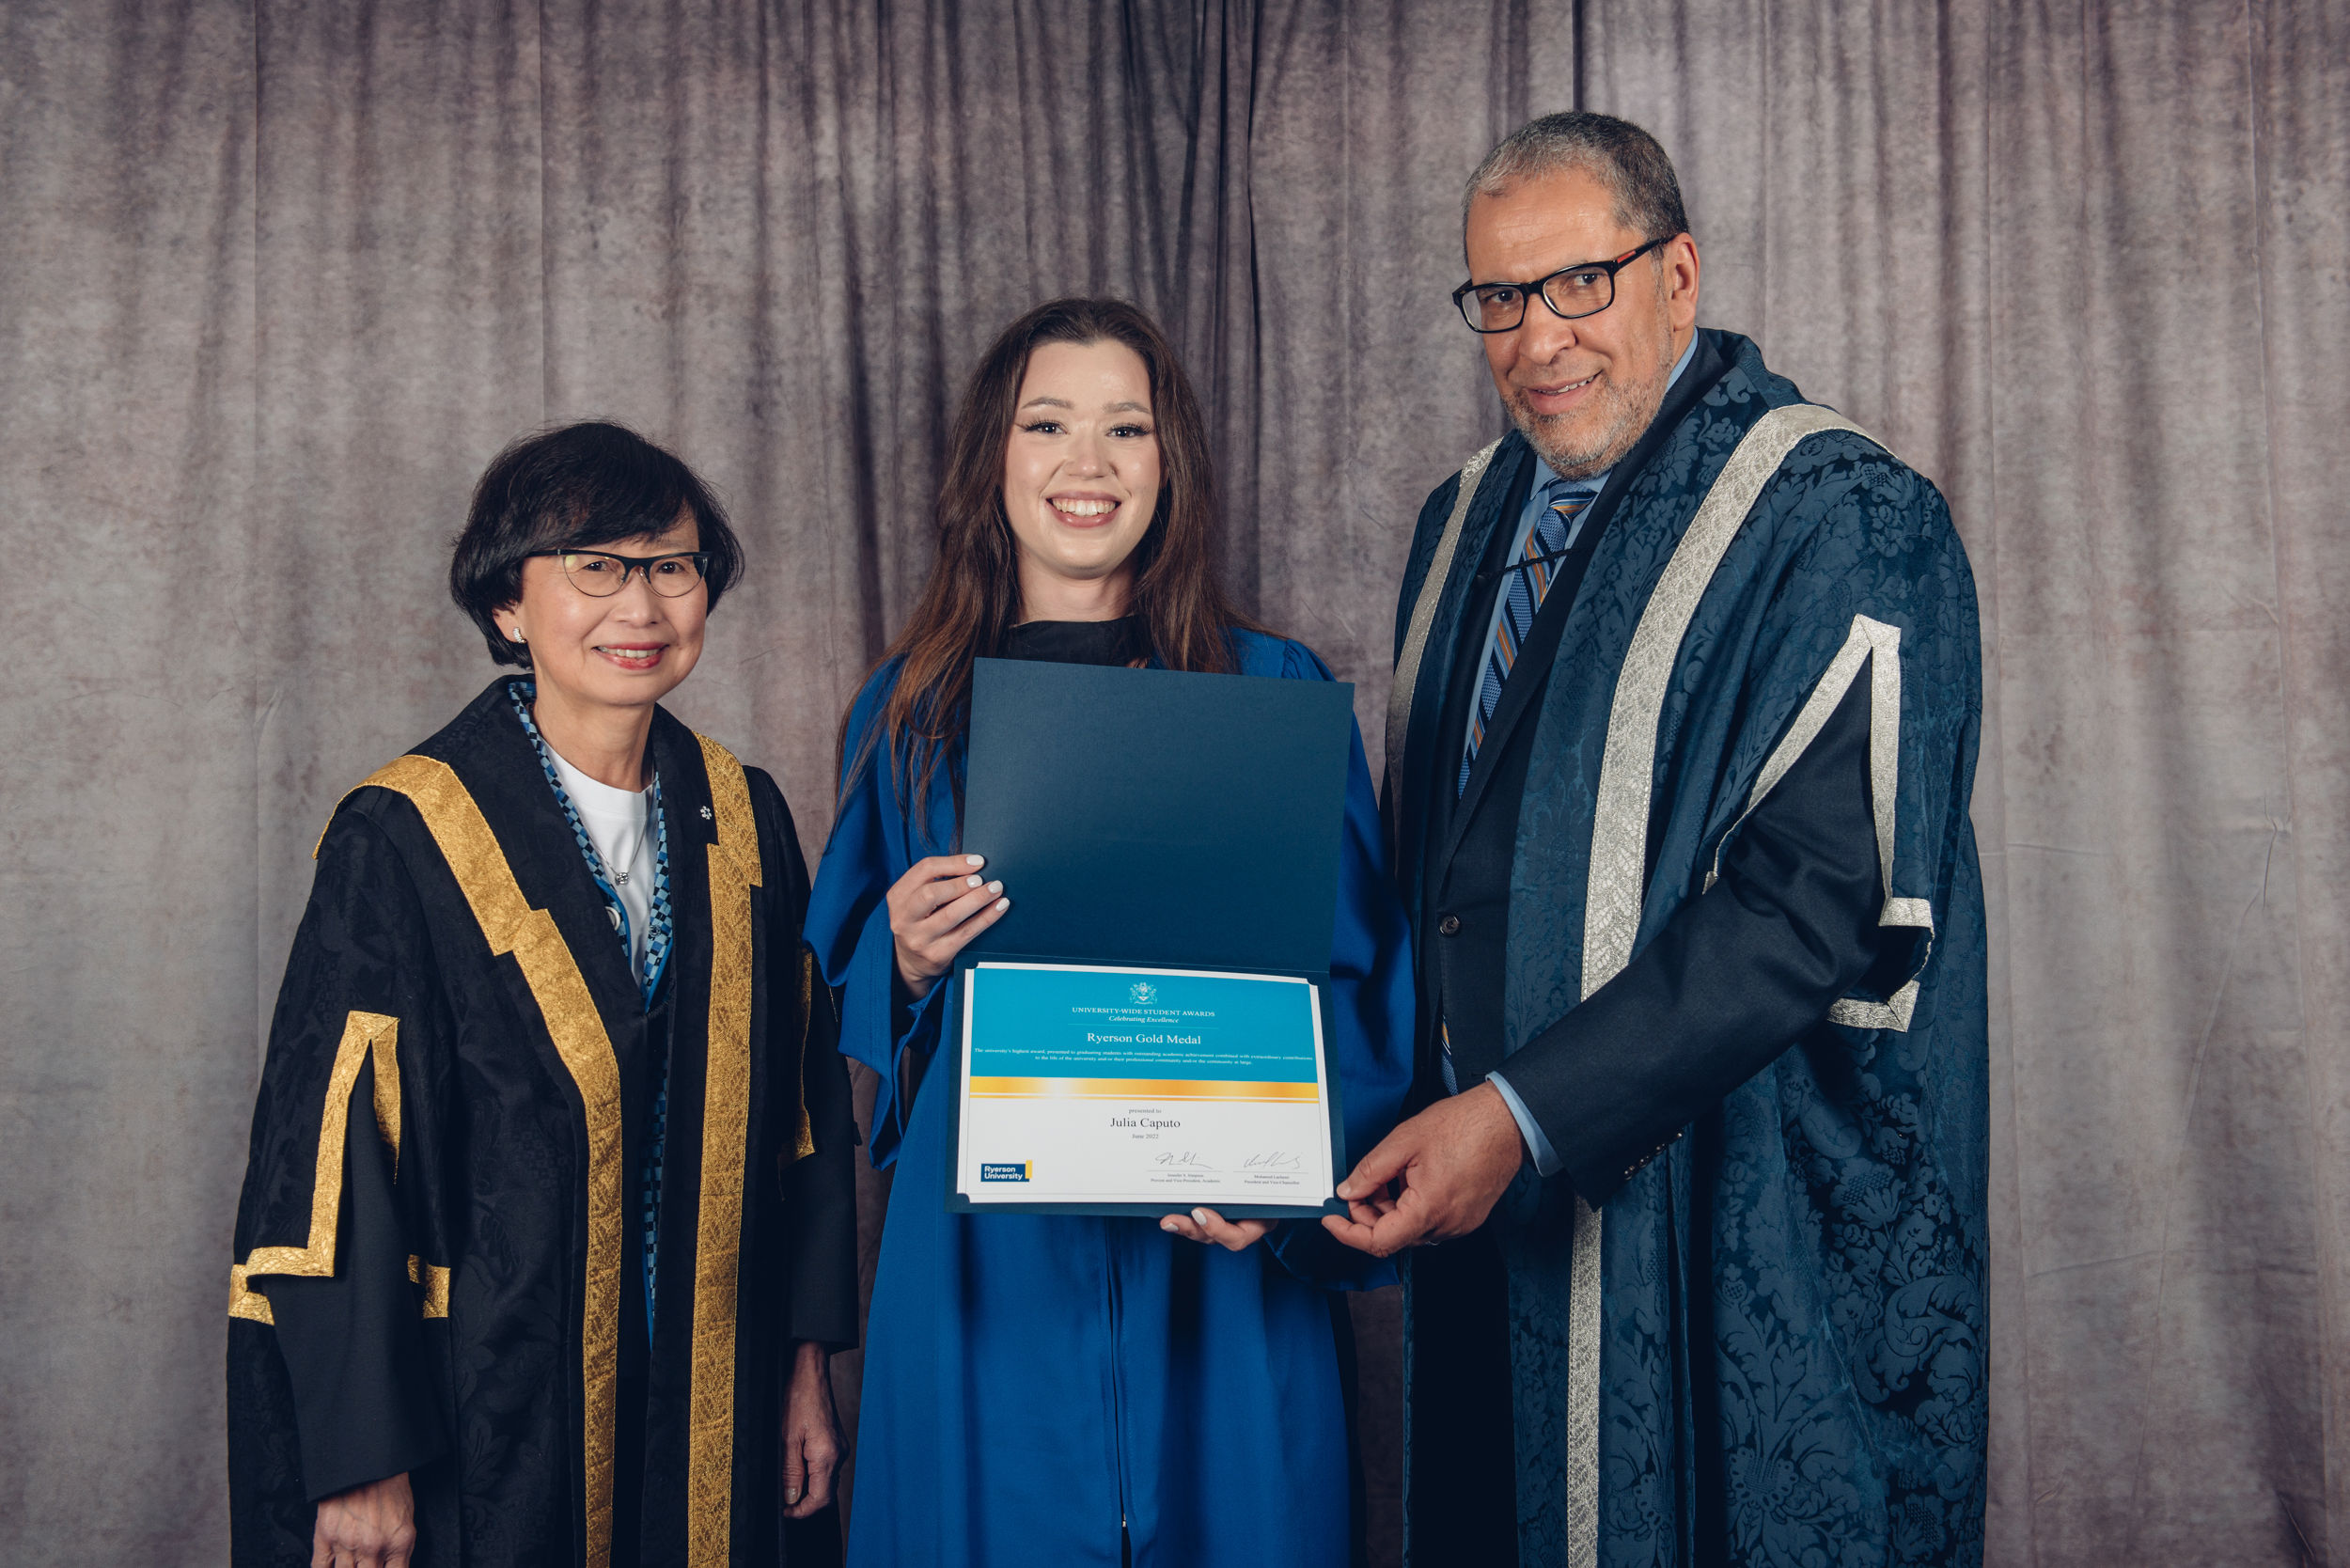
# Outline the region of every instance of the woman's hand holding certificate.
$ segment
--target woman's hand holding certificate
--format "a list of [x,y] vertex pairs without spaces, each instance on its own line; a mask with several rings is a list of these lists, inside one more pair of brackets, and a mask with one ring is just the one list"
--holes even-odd
[[916,861],[886,894],[898,973],[909,995],[918,1001],[952,966],[956,956],[971,939],[995,922],[1010,906],[1000,881],[989,881],[979,874],[985,856],[965,855],[929,857]]
[[1189,1215],[1169,1215],[1160,1222],[1163,1230],[1196,1242],[1216,1244],[1233,1251],[1240,1251],[1259,1241],[1270,1231],[1274,1221],[1262,1219],[1226,1220],[1213,1209],[1202,1207],[1192,1210]]
[[[948,970],[964,946],[1010,910],[1002,883],[983,877],[984,855],[965,855],[929,857],[916,862],[887,894],[898,974],[910,996],[919,1001]],[[1195,1207],[1186,1214],[1168,1214],[1161,1220],[1161,1229],[1189,1240],[1241,1250],[1261,1239],[1271,1230],[1271,1220],[1228,1220],[1211,1207]],[[1183,1171],[1195,1170],[1200,1162],[1197,1153],[1184,1153]],[[1162,1164],[1178,1156],[1161,1155]]]

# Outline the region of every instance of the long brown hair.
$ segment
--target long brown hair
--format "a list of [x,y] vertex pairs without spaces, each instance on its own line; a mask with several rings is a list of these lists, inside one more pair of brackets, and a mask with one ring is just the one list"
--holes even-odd
[[[1010,325],[982,355],[971,377],[954,422],[936,509],[938,545],[934,566],[908,621],[885,652],[876,669],[901,661],[895,686],[857,750],[860,768],[878,745],[886,748],[910,815],[917,816],[942,760],[966,730],[973,660],[997,654],[1021,608],[1016,544],[1003,500],[1007,451],[1020,391],[1031,355],[1042,344],[1114,341],[1134,350],[1147,368],[1163,480],[1151,523],[1129,560],[1134,577],[1128,612],[1141,616],[1153,654],[1170,669],[1224,674],[1232,668],[1231,628],[1260,629],[1230,602],[1216,569],[1220,528],[1203,414],[1168,340],[1145,311],[1120,299],[1067,298],[1039,306]],[[837,763],[845,750],[849,715],[844,713]],[[854,775],[836,768],[845,794]]]

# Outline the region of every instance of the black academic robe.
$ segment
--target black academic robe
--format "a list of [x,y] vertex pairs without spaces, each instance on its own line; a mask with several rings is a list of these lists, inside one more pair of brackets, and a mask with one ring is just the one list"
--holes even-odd
[[[808,883],[789,809],[771,777],[658,711],[649,743],[666,823],[673,947],[650,1005],[613,931],[606,905],[501,679],[444,730],[363,782],[334,813],[280,994],[257,1103],[231,1273],[227,1390],[233,1560],[239,1564],[308,1564],[314,1501],[352,1485],[406,1471],[417,1498],[418,1567],[778,1562],[780,1403],[793,1340],[844,1346],[854,1339],[854,1126],[833,1003],[800,940]],[[645,1151],[663,1074],[668,1102],[649,1329]]]

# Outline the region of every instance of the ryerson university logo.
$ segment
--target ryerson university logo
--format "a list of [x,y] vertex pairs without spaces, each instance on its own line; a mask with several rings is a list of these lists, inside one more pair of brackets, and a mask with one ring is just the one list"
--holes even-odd
[[1156,1000],[1159,994],[1157,988],[1146,981],[1137,981],[1129,988],[1130,998],[1137,1005],[1147,1006]]
[[1033,1162],[1012,1163],[981,1163],[979,1179],[983,1183],[1013,1182],[1024,1183],[1031,1181],[1033,1176]]

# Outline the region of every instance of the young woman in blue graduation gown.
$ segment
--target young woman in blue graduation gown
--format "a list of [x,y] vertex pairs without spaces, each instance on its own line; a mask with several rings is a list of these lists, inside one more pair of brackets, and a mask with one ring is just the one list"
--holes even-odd
[[[1009,328],[981,360],[958,416],[939,506],[939,560],[909,623],[854,700],[844,723],[839,808],[806,927],[828,981],[842,990],[842,1050],[879,1074],[870,1155],[896,1169],[870,1314],[849,1551],[852,1564],[913,1568],[1042,1564],[1150,1568],[1341,1564],[1350,1559],[1350,1434],[1342,1388],[1354,1370],[1341,1292],[1391,1278],[1309,1222],[1230,1221],[1207,1209],[1161,1219],[948,1214],[948,1072],[923,1087],[954,1006],[953,954],[1017,902],[959,836],[959,786],[973,657],[1023,657],[1328,681],[1312,651],[1248,625],[1225,598],[1213,568],[1215,522],[1202,416],[1164,336],[1123,302],[1072,300],[1042,306]],[[1412,1010],[1406,925],[1382,863],[1376,805],[1358,734],[1354,747],[1330,971],[1337,1025],[1333,1053],[1349,1149],[1370,1149],[1395,1121],[1408,1082]],[[1174,860],[1137,864],[1120,899],[1180,886],[1185,868]]]

